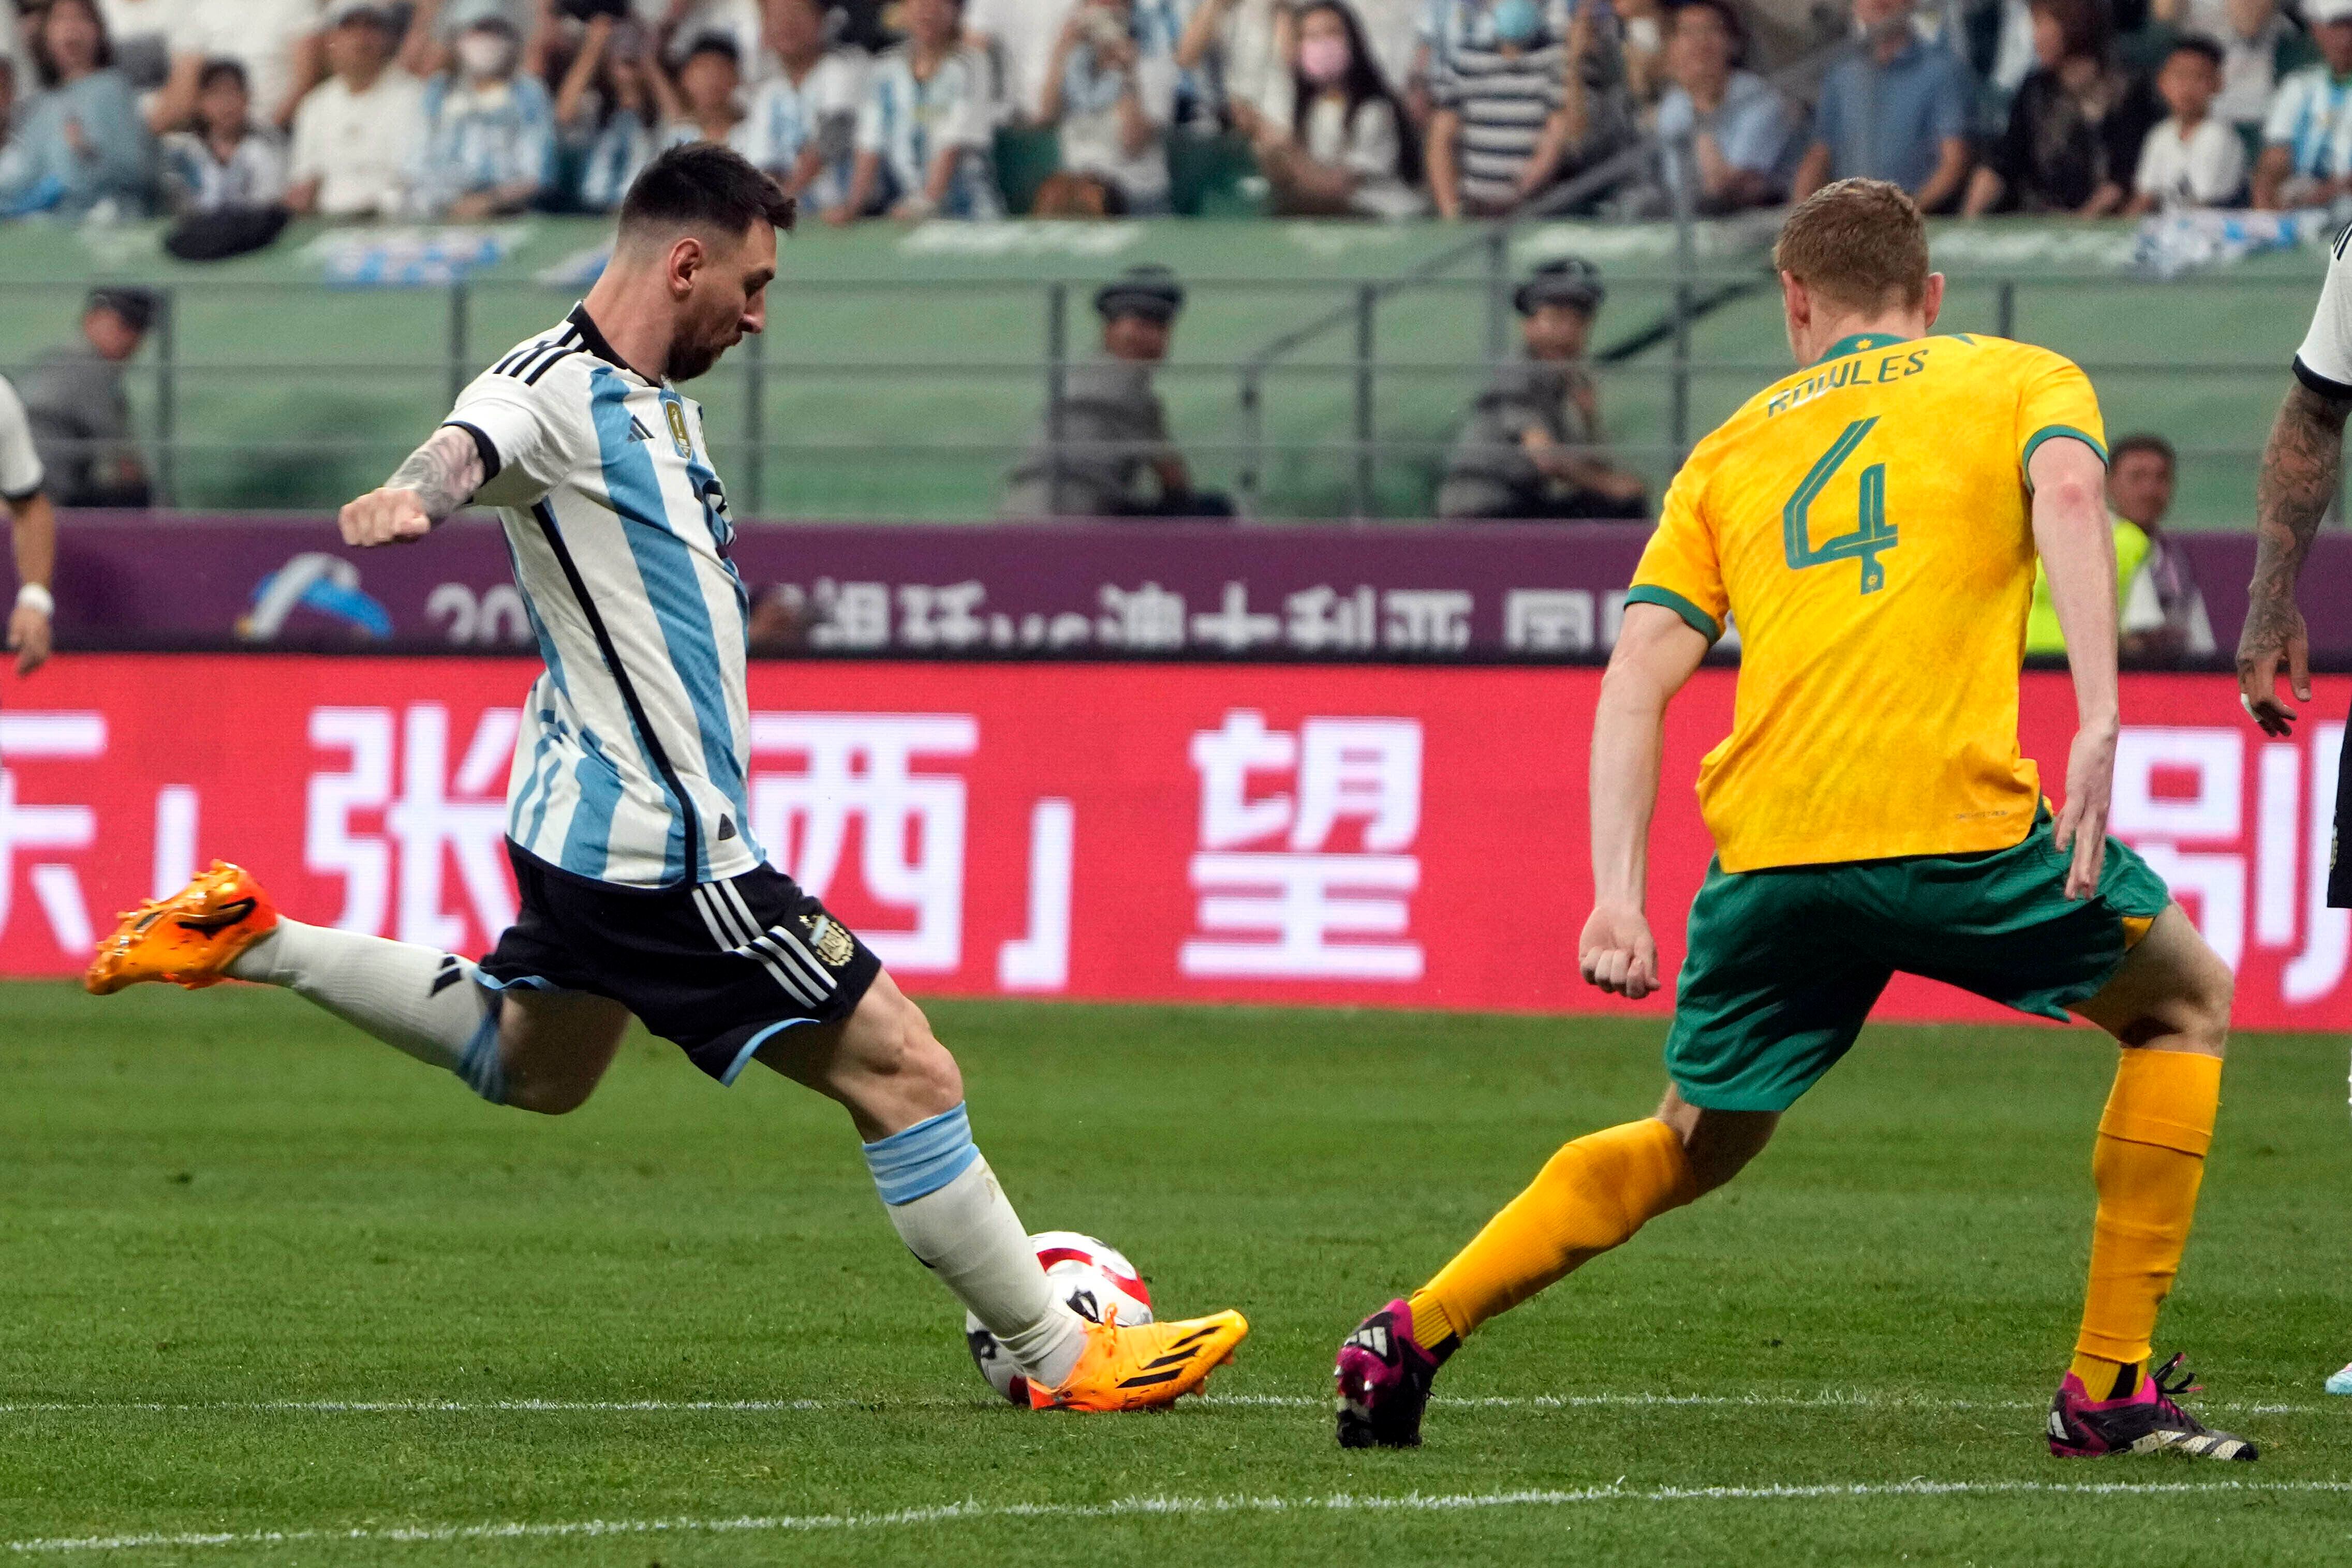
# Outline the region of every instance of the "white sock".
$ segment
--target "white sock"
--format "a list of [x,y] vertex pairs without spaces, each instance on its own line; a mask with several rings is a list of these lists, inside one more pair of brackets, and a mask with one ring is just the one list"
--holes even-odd
[[905,1244],[992,1332],[1025,1373],[1052,1388],[1066,1381],[1084,1347],[1084,1321],[1054,1298],[1023,1226],[971,1139],[966,1110],[961,1106],[863,1148],[891,1221]]
[[285,987],[387,1044],[462,1078],[485,1100],[502,1104],[507,1089],[497,1038],[499,997],[477,983],[475,965],[461,958],[424,946],[281,919],[276,927],[229,963],[226,972],[235,979]]

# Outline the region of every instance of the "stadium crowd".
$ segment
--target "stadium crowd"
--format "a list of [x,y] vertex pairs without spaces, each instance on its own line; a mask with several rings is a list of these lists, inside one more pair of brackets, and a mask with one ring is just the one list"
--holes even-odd
[[[0,0],[0,215],[75,218],[256,212],[465,220],[527,210],[606,212],[656,151],[698,138],[731,143],[834,224],[876,217],[1143,215],[1200,210],[1391,217],[1497,215],[1548,195],[1583,211],[1654,216],[1685,194],[1702,212],[1777,205],[1847,174],[1895,178],[1933,212],[2105,215],[2186,206],[2326,205],[2352,192],[2352,0],[1854,0],[1835,25],[1793,0]],[[1655,132],[1662,157],[1622,157]]]

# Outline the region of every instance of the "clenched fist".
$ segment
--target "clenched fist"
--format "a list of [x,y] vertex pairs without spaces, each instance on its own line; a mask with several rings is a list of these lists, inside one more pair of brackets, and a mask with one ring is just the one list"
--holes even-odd
[[346,504],[339,513],[339,524],[344,543],[360,548],[421,540],[430,532],[435,523],[415,490],[384,486]]

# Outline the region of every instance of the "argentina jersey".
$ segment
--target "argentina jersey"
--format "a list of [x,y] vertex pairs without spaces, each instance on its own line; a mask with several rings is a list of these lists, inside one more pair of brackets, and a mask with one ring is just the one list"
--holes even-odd
[[666,383],[648,383],[622,363],[582,307],[558,327],[516,347],[465,390],[446,423],[472,434],[489,474],[474,499],[499,510],[516,575],[546,668],[530,691],[509,788],[509,837],[529,856],[575,876],[635,888],[677,887],[737,876],[764,860],[746,821],[748,593],[725,552],[733,536],[723,491],[707,456],[699,408]]

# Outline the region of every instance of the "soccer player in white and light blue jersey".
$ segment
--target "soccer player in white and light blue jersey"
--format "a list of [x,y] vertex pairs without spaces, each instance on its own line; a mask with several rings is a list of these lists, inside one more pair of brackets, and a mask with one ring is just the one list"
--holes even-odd
[[546,668],[530,689],[509,791],[509,847],[520,896],[519,919],[479,965],[434,949],[283,920],[250,873],[225,864],[134,914],[101,946],[85,982],[98,994],[146,980],[199,987],[227,978],[286,986],[391,1045],[455,1073],[491,1102],[560,1114],[589,1098],[635,1016],[723,1085],[756,1060],[843,1103],[859,1132],[878,1192],[901,1238],[1022,1364],[1033,1405],[1108,1410],[1163,1405],[1198,1387],[1248,1331],[1239,1314],[1136,1327],[1086,1321],[1053,1299],[1023,1226],[972,1141],[957,1065],[864,943],[764,858],[747,824],[746,592],[726,552],[734,532],[697,406],[677,391],[763,323],[778,232],[792,226],[793,202],[736,152],[703,142],[656,157],[624,201],[613,260],[581,307],[502,357],[463,392],[448,419],[382,487],[342,509],[344,542],[368,547],[419,539],[469,501],[498,508]]

